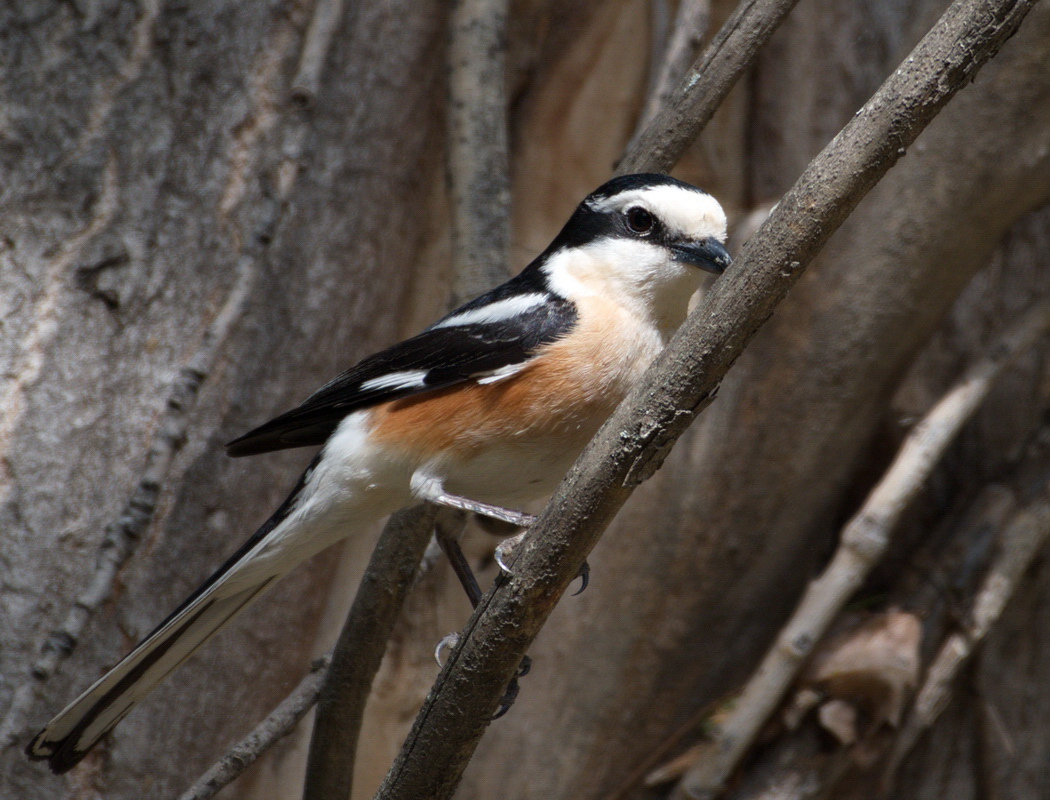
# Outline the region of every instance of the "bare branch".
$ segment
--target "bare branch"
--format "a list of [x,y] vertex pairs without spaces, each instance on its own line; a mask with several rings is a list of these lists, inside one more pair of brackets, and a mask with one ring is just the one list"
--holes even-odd
[[[748,69],[760,49],[795,5],[798,0],[743,0],[736,10],[669,98],[662,103],[662,108],[645,130],[633,143],[617,166],[616,172],[621,175],[639,172],[665,172],[671,169],[709,121],[742,74]],[[700,5],[684,0],[683,5]]]
[[291,98],[303,107],[311,107],[315,103],[320,84],[321,73],[336,30],[342,18],[344,4],[343,0],[316,0],[296,74],[292,81],[290,91]]
[[413,586],[434,525],[457,524],[462,527],[466,517],[430,504],[422,504],[398,512],[391,517],[380,536],[363,577],[351,609],[332,654],[331,667],[325,676],[313,730],[305,778],[304,800],[337,800],[350,797],[357,743],[366,702],[396,620],[407,596]]
[[452,307],[457,306],[507,279],[508,273],[510,199],[505,71],[506,32],[508,0],[456,0],[452,6],[448,58],[448,81],[446,169],[451,206],[453,264]]
[[[803,673],[792,690],[794,696],[781,705],[775,717],[780,733],[771,742],[766,735],[775,720],[763,728],[763,745],[727,796],[733,800],[825,797],[838,788],[838,782],[854,768],[865,769],[890,751],[894,736],[876,719],[880,705],[885,712],[888,695],[884,692],[905,661],[917,655],[906,638],[890,645],[890,660],[871,673],[872,661],[864,659],[849,666],[850,678],[836,687],[821,677],[836,650],[849,643],[850,634],[872,622],[868,614],[846,612],[835,619],[841,633],[824,637]],[[1015,493],[1001,484],[990,484],[965,506],[965,512],[954,514],[925,540],[907,576],[898,583],[884,609],[907,609],[922,619],[926,637],[935,637],[949,615],[943,613],[945,585],[957,589],[967,585],[971,571],[981,568],[992,531],[1000,530],[1016,509]],[[858,743],[828,747],[827,730],[819,719],[828,702],[840,706],[844,702],[854,709],[864,709],[865,724],[852,729],[861,737]],[[651,777],[671,782],[679,780],[693,765],[708,755],[714,744],[705,739]],[[863,672],[869,672],[864,683],[856,680]],[[883,619],[902,618],[892,612]]]
[[[834,789],[846,766],[862,761],[869,764],[888,752],[893,742],[871,717],[872,708],[886,697],[878,692],[884,675],[876,674],[867,694],[854,680],[836,691],[819,679],[821,652],[815,652],[792,690],[793,695],[775,713],[782,730],[772,742],[766,734],[771,726],[764,727],[762,752],[748,761],[747,769],[728,796],[735,800],[771,796],[764,793],[778,786],[784,797],[792,796],[789,787],[804,788],[805,797],[822,797]],[[965,512],[950,514],[948,521],[926,538],[907,575],[894,590],[884,609],[909,609],[923,619],[927,637],[936,637],[947,616],[943,611],[945,585],[955,589],[968,585],[967,577],[982,564],[993,531],[1000,530],[1016,509],[1015,493],[1001,484],[990,484],[965,505]],[[843,744],[830,749],[821,726],[809,713],[830,698],[841,698],[864,707],[870,724],[858,749]],[[708,754],[714,744],[704,739],[647,776],[646,786],[676,782]],[[845,613],[835,619],[840,631],[854,630],[871,616]],[[827,635],[818,646],[827,653],[840,646],[847,637]],[[885,675],[895,674],[896,667]]]
[[308,674],[290,695],[245,738],[231,749],[179,798],[179,800],[208,800],[234,780],[271,746],[292,732],[300,721],[309,711],[317,700],[331,661],[331,656],[327,655],[314,661]]
[[682,81],[695,59],[701,43],[707,32],[710,21],[710,0],[680,0],[667,43],[653,72],[653,80],[638,122],[636,135],[640,135],[663,109],[670,103],[676,88]]
[[1050,534],[1050,498],[1046,492],[1016,513],[1001,534],[999,551],[976,596],[964,629],[949,636],[928,670],[926,679],[916,699],[911,712],[896,742],[883,776],[883,789],[889,791],[900,763],[911,751],[921,735],[934,723],[950,699],[952,683],[960,670],[1000,616],[1007,602],[1016,590],[1021,578]]
[[635,487],[654,472],[679,435],[712,398],[722,377],[829,237],[939,111],[1015,31],[1035,0],[957,0],[908,58],[810,166],[744,250],[736,266],[720,280],[580,458],[518,551],[512,577],[499,579],[480,604],[421,711],[408,738],[377,796],[382,800],[450,797],[520,660],[600,536]]
[[810,651],[885,550],[895,526],[961,428],[982,403],[997,378],[1016,357],[1035,343],[1050,326],[1050,300],[1037,303],[993,345],[988,354],[967,371],[960,383],[948,393],[910,433],[889,470],[843,530],[837,552],[821,576],[811,583],[791,619],[787,622],[725,720],[718,725],[710,751],[686,775],[672,798],[705,798],[717,795],[798,673]]

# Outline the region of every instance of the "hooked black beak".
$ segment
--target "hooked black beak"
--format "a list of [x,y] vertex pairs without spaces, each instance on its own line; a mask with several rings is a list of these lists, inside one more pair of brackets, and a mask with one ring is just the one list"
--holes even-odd
[[670,247],[674,255],[675,260],[691,264],[709,272],[719,275],[730,265],[732,260],[725,246],[715,238],[710,237],[699,242],[693,242],[674,244]]

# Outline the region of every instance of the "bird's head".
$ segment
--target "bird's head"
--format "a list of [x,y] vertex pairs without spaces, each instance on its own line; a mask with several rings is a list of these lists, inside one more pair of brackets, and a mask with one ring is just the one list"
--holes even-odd
[[714,197],[695,187],[662,174],[637,174],[618,177],[602,185],[583,200],[545,253],[544,269],[555,292],[561,284],[567,294],[587,292],[588,288],[619,293],[625,302],[644,304],[648,311],[677,325],[684,316],[689,297],[699,287],[703,273],[720,274],[732,263],[726,247],[726,215]]

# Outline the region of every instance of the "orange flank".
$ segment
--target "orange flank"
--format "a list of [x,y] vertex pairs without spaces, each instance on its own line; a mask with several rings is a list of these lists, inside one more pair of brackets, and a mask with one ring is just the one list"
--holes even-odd
[[[546,347],[522,371],[487,385],[471,382],[377,406],[370,416],[374,441],[399,450],[412,449],[408,457],[424,461],[443,455],[467,461],[496,442],[564,437],[566,448],[581,447],[592,437],[663,344],[650,329],[618,308],[589,297],[586,309],[581,308],[580,325],[567,336]],[[619,331],[611,340],[609,330]],[[637,336],[628,335],[635,328]]]

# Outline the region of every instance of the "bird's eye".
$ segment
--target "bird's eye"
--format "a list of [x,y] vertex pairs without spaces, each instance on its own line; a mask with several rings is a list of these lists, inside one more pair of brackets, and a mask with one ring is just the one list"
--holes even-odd
[[644,234],[651,232],[655,224],[655,221],[651,213],[640,207],[632,207],[627,210],[625,215],[628,227],[635,233]]

